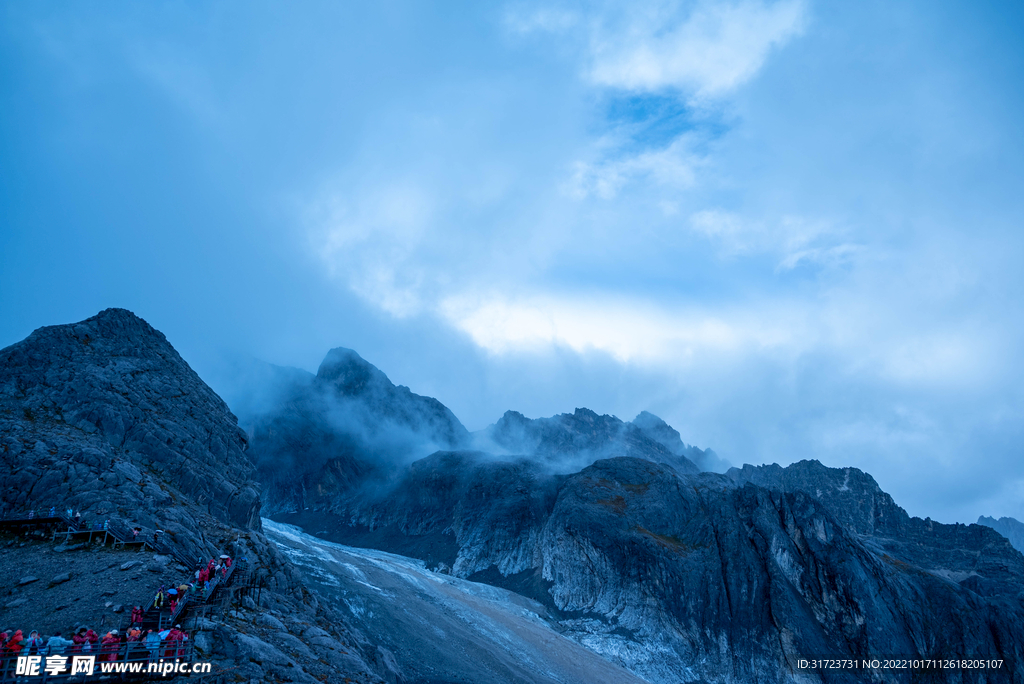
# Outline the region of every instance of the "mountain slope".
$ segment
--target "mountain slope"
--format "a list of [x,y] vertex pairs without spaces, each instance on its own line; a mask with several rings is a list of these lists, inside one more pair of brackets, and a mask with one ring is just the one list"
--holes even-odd
[[406,682],[471,682],[479,684],[644,684],[642,680],[560,634],[544,616],[544,608],[514,593],[428,571],[420,562],[374,550],[364,550],[327,543],[299,532],[293,527],[267,522],[268,533],[296,563],[303,567],[322,593],[357,617],[370,637],[394,654]]
[[[29,509],[74,508],[92,523],[108,520],[112,528],[142,527],[144,540],[162,530],[161,541],[180,559],[210,559],[222,553],[248,560],[244,568],[265,586],[260,605],[220,592],[229,602],[222,608],[217,601],[191,634],[202,658],[242,680],[315,682],[338,676],[360,682],[396,681],[382,652],[328,606],[322,605],[304,584],[300,572],[261,534],[260,487],[252,478],[255,468],[246,456],[247,439],[225,404],[190,368],[161,333],[125,309],[108,309],[80,323],[42,328],[0,352],[0,504],[4,513],[23,514]],[[37,584],[7,583],[4,626],[32,628],[42,623],[70,629],[87,620],[95,627],[96,580],[81,577],[84,568],[103,573],[132,570],[120,577],[152,592],[161,583],[177,585],[193,571],[170,557],[82,545],[71,556],[49,542],[18,543],[18,557],[0,550],[0,563],[9,574],[20,571],[11,561],[47,570],[50,577],[65,572],[64,594],[87,579],[87,594],[59,599],[60,591]],[[318,652],[285,647],[312,633],[322,637]],[[123,615],[112,614],[110,601],[99,610],[116,625]],[[134,575],[146,565],[146,579]]]
[[982,525],[947,525],[909,516],[877,483],[870,475],[855,468],[830,469],[813,460],[804,460],[784,468],[774,464],[757,467],[746,465],[741,469],[730,469],[726,475],[737,483],[751,483],[782,492],[801,491],[819,502],[847,529],[868,541],[878,550],[911,565],[946,577],[981,595],[1015,594],[1024,567],[1020,554],[1000,535]]
[[[201,503],[205,512],[222,522],[256,530],[260,529],[258,486],[250,479],[254,468],[244,454],[248,441],[224,402],[205,385],[158,331],[126,310],[110,309],[77,324],[40,328],[23,341],[0,351],[0,443],[6,468],[0,471],[0,495],[7,506],[63,505],[101,516],[117,514],[151,526],[157,522],[160,510],[185,497]],[[181,528],[177,521],[167,520],[165,529],[173,536]]]
[[[1024,673],[1024,610],[1017,595],[1024,573],[1024,558],[987,528],[946,526],[908,518],[901,524],[916,537],[900,546],[888,547],[889,539],[859,533],[825,501],[798,488],[785,491],[708,473],[683,474],[665,465],[634,458],[603,459],[570,476],[558,475],[532,459],[506,461],[475,452],[441,452],[413,464],[395,487],[338,500],[329,514],[307,511],[283,517],[331,540],[419,557],[439,570],[513,590],[545,605],[566,635],[650,681],[795,682],[797,659],[806,655],[951,657],[977,654],[1005,659],[1012,669],[998,673],[966,673],[963,681],[1010,681]],[[828,672],[811,681],[861,681],[859,674]],[[877,673],[881,681],[901,681],[896,674]],[[839,471],[839,489],[847,478]]]

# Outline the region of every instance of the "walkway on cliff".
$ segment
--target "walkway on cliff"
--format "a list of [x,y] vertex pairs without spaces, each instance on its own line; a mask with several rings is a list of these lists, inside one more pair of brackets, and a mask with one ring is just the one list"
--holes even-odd
[[[43,655],[38,662],[37,675],[17,671],[19,658],[5,649],[0,655],[0,681],[63,682],[92,681],[93,676],[108,681],[127,681],[164,680],[189,673],[164,669],[164,664],[155,672],[148,671],[150,662],[195,663],[194,641],[190,638],[174,645],[162,640],[157,658],[153,658],[141,641],[118,644],[115,661],[108,661],[111,652],[99,647],[89,653],[65,651],[67,667],[62,671],[46,670],[47,656]],[[79,542],[86,551],[95,544],[124,550],[153,551],[173,558],[190,573],[207,566],[201,559],[190,559],[161,540],[160,533],[154,530],[152,537],[144,537],[140,529],[111,520],[89,523],[54,508],[20,511],[0,518],[0,530],[19,533],[43,527],[54,542],[61,541],[66,546]],[[205,607],[218,600],[223,611],[229,601],[220,601],[217,590],[239,582],[242,593],[261,587],[251,579],[251,569],[246,558],[232,562],[222,572],[218,567],[207,587],[200,590],[192,574],[184,584],[194,585],[180,597],[172,610],[168,596],[160,607],[156,605],[157,588],[153,589],[152,598],[143,611],[142,622],[139,626],[144,636],[150,629],[159,632],[186,621],[192,612],[206,614]],[[72,673],[73,656],[91,656],[95,658],[93,674]],[[130,615],[126,615],[117,627],[119,634],[125,634],[132,626]],[[204,682],[217,673],[191,674],[193,679],[202,674]],[[103,665],[110,665],[109,671],[103,671]],[[28,656],[24,649],[18,656]]]

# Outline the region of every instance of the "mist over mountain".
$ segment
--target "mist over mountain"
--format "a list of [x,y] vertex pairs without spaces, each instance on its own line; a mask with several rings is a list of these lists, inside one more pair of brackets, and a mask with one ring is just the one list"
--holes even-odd
[[239,416],[252,441],[250,456],[259,468],[268,512],[308,508],[330,508],[335,498],[361,486],[385,486],[410,463],[439,450],[470,449],[503,456],[520,456],[554,472],[572,473],[604,457],[631,456],[668,464],[685,474],[701,471],[690,457],[717,469],[727,465],[712,452],[683,444],[677,432],[659,418],[645,412],[633,424],[583,408],[548,418],[531,419],[509,410],[494,424],[471,435],[449,409],[436,399],[415,394],[407,387],[394,385],[386,374],[348,348],[331,349],[315,375],[298,369],[280,367],[255,360],[233,366],[231,383]]
[[[691,457],[706,467],[724,467],[713,451],[688,447],[670,426],[646,411],[631,423],[579,407],[573,412],[535,420],[509,410],[495,424],[471,436],[472,449],[445,449],[411,462],[392,457],[387,481],[376,472],[352,472],[344,487],[322,488],[302,506],[277,505],[275,518],[333,542],[421,559],[429,570],[509,590],[539,603],[563,634],[650,682],[704,681],[797,682],[796,661],[805,654],[829,654],[833,657],[997,653],[1013,660],[1024,654],[1023,557],[1002,536],[983,526],[946,525],[911,517],[867,474],[854,468],[828,468],[817,462],[731,468],[723,474],[702,471]],[[395,412],[381,403],[361,407],[360,420],[389,425]],[[814,681],[862,681],[850,673],[816,673]],[[1012,681],[1007,672],[967,677],[962,681]],[[384,386],[383,374],[374,367],[358,374]],[[320,422],[290,413],[297,426]],[[256,432],[254,451],[269,434]],[[876,671],[877,681],[901,681]]]
[[[586,408],[578,408],[571,414],[566,413],[548,418],[530,419],[515,411],[507,411],[498,422],[477,434],[476,446],[485,449],[490,446],[497,447],[498,453],[515,454],[528,456],[560,472],[574,472],[600,459],[616,456],[630,456],[670,464],[681,472],[688,473],[700,472],[700,468],[687,458],[685,446],[675,451],[635,424],[624,422],[614,416],[600,415]],[[653,420],[661,421],[652,415]]]
[[372,478],[385,478],[395,468],[440,449],[466,447],[470,442],[470,434],[453,414],[436,399],[415,394],[407,387],[394,385],[385,374],[351,350],[337,347],[327,354],[316,375],[253,361],[236,372],[244,386],[242,421],[252,440],[251,456],[266,487],[268,509],[315,506]]
[[684,443],[679,432],[674,429],[659,417],[647,411],[642,411],[631,423],[640,429],[645,436],[661,444],[675,455],[684,457],[696,465],[701,471],[724,472],[730,467],[729,463],[720,457],[711,448],[704,450]]
[[[1016,682],[1024,675],[1024,557],[1000,532],[983,525],[946,525],[911,517],[865,472],[808,461],[703,472],[690,458],[715,465],[713,452],[687,447],[673,429],[649,413],[629,423],[584,409],[535,420],[511,411],[486,430],[471,435],[442,403],[391,383],[384,373],[347,348],[330,351],[316,375],[257,363],[248,368],[249,396],[242,430],[224,402],[199,378],[160,333],[126,310],[108,310],[78,324],[45,328],[0,353],[0,440],[6,458],[0,474],[3,510],[72,505],[120,524],[160,525],[177,553],[208,556],[221,550],[248,555],[268,587],[262,598],[204,621],[196,634],[206,656],[255,680],[329,681],[337,673],[362,682],[508,681],[611,681],[755,683],[909,681],[907,671],[801,670],[801,657],[1001,659],[1004,669],[931,672],[932,682]],[[264,511],[308,534],[275,525],[268,540],[259,516]],[[65,605],[46,605],[46,619],[66,620]],[[549,663],[543,671],[524,665],[522,658]]]

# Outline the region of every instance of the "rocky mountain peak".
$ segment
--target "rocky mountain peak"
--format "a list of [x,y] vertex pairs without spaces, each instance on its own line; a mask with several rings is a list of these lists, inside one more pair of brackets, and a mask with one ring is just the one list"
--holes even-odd
[[776,464],[757,466],[746,464],[741,468],[731,468],[725,475],[737,482],[749,482],[770,489],[782,491],[803,491],[822,502],[849,528],[863,534],[874,534],[884,530],[893,531],[903,529],[909,519],[907,513],[893,501],[892,497],[883,491],[871,475],[853,467],[841,468],[830,468],[813,459],[799,461],[784,468]]
[[577,407],[572,415],[578,421],[590,422],[591,423],[595,422],[601,418],[596,412],[584,407],[583,408]]
[[[22,341],[0,351],[0,447],[7,461],[18,465],[3,483],[3,501],[10,506],[65,504],[138,520],[153,516],[152,505],[167,498],[160,486],[173,488],[199,501],[212,516],[240,526],[259,528],[259,495],[248,479],[253,467],[244,454],[248,442],[236,419],[218,395],[200,379],[158,330],[125,309],[109,309],[78,323],[40,328]],[[113,467],[118,475],[106,477],[106,486],[87,483]],[[83,483],[83,491],[60,486],[69,476]]]
[[599,414],[589,408],[576,408],[573,413],[564,413],[548,418],[530,419],[515,411],[507,411],[498,422],[486,430],[487,436],[510,453],[532,456],[560,469],[580,469],[599,459],[620,456],[629,456],[662,463],[669,463],[680,472],[698,472],[699,468],[685,455],[674,453],[630,423],[625,423],[615,416]]
[[663,419],[647,411],[642,411],[631,423],[643,431],[648,437],[657,441],[674,453],[680,454],[685,447],[679,432],[666,423]]
[[394,386],[385,374],[376,367],[365,360],[356,351],[342,347],[337,347],[329,351],[318,369],[317,376],[321,380],[329,382],[343,394],[353,396],[364,394],[370,389],[376,387],[394,388]]

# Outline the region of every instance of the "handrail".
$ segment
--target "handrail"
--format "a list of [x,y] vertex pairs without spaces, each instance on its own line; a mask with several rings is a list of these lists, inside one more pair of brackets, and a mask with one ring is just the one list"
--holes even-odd
[[[53,524],[62,522],[68,525],[66,540],[71,534],[103,532],[122,544],[139,543],[158,553],[171,556],[177,561],[187,567],[193,567],[200,559],[191,557],[166,542],[153,538],[147,538],[149,534],[132,535],[132,528],[118,519],[86,522],[69,515],[55,506],[48,509],[44,508],[23,510],[17,512],[6,510],[0,516],[0,523],[31,525]],[[154,538],[157,531],[153,530]]]
[[[50,509],[34,509],[14,515],[7,511],[0,512],[0,523],[18,523],[31,525],[64,523],[68,527],[65,540],[73,534],[87,533],[92,534],[103,532],[105,545],[107,536],[122,544],[139,543],[159,553],[169,555],[186,567],[202,565],[201,559],[191,559],[166,543],[155,540],[150,541],[132,534],[132,529],[119,520],[85,523],[51,507]],[[164,616],[165,606],[158,609],[157,622],[158,630],[162,631],[166,624],[176,624],[191,603],[205,603],[210,600],[218,587],[229,583],[237,567],[248,565],[244,558],[233,562],[223,574],[215,573],[209,584],[209,588],[200,599],[196,591],[188,591],[180,597],[173,611]],[[117,653],[121,662],[136,662],[149,659],[148,652],[141,641],[119,644]],[[7,653],[0,653],[0,681],[10,681],[23,677],[15,674],[17,658]],[[189,660],[195,657],[192,641],[188,640],[169,648],[165,641],[161,642],[160,653],[173,648],[174,652],[183,651],[183,656]],[[69,647],[66,655],[96,655],[97,671],[102,658],[111,654],[98,644],[93,651],[84,654]],[[39,676],[30,677],[34,682],[63,681],[71,678],[70,674],[49,675],[41,667]],[[144,616],[155,608],[155,595],[143,612]],[[129,658],[130,652],[138,650],[144,655],[140,658]],[[122,680],[130,674],[121,674]]]

